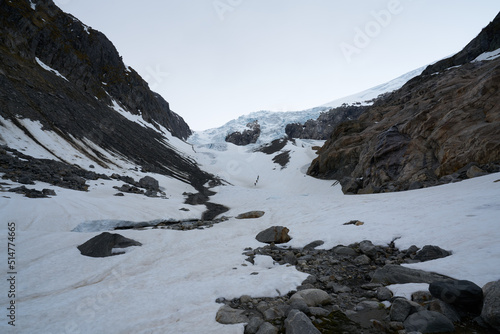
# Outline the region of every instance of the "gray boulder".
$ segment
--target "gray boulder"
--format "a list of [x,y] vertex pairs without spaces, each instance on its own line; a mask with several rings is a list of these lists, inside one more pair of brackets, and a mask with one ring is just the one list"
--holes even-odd
[[423,310],[409,316],[404,322],[404,325],[407,332],[416,331],[423,333],[432,333],[451,332],[455,331],[454,325],[447,317],[440,313],[432,311]]
[[141,178],[138,183],[139,186],[148,190],[157,191],[157,192],[160,191],[159,186],[159,181],[154,178],[150,176],[146,176],[142,178]]
[[267,322],[264,322],[259,328],[259,329],[256,334],[276,334],[278,333],[278,329],[274,326],[271,324]]
[[127,238],[126,238],[119,234],[113,234],[108,232],[104,232],[92,238],[87,241],[81,245],[77,246],[81,253],[83,255],[91,257],[106,257],[123,253],[113,249],[120,249],[132,246],[143,246],[140,242]]
[[302,290],[295,293],[290,299],[291,302],[294,302],[296,300],[303,300],[307,305],[311,307],[324,305],[332,303],[332,297],[326,292],[322,290],[318,289],[305,289],[307,290]]
[[422,306],[414,302],[408,300],[404,298],[396,298],[392,303],[389,315],[391,321],[404,322],[408,316],[419,311],[424,310]]
[[373,259],[374,258],[376,257],[377,253],[377,248],[372,242],[368,240],[365,240],[359,243],[359,245],[360,251],[364,254],[368,256]]
[[484,301],[483,308],[481,314],[481,318],[487,323],[498,331],[500,331],[500,280],[488,283],[483,287],[484,297]]
[[270,243],[268,244],[274,243],[276,244],[285,243],[291,240],[291,237],[288,235],[289,229],[285,227],[281,226],[273,226],[261,232],[255,236],[257,240],[264,243]]
[[223,305],[218,311],[216,315],[216,321],[222,324],[231,324],[244,323],[248,323],[249,321],[248,317],[245,315],[243,310],[234,309],[227,305]]
[[297,310],[291,310],[285,322],[285,326],[286,334],[320,334],[320,331],[314,326],[309,318],[303,313]]
[[422,262],[436,259],[443,258],[452,254],[452,253],[441,248],[437,246],[427,245],[422,248],[422,249],[418,251],[414,259]]
[[264,211],[250,211],[248,212],[242,213],[237,216],[236,215],[236,219],[253,219],[262,217],[265,213]]
[[383,267],[376,270],[373,275],[371,282],[375,283],[392,284],[417,283],[431,283],[438,280],[444,281],[451,280],[449,277],[435,273],[427,272],[422,270],[412,269],[398,265],[392,264],[388,264]]
[[463,280],[455,280],[457,281],[438,282],[440,281],[432,282],[429,286],[429,292],[435,297],[464,311],[476,314],[480,313],[483,300],[483,292],[481,288],[471,281]]

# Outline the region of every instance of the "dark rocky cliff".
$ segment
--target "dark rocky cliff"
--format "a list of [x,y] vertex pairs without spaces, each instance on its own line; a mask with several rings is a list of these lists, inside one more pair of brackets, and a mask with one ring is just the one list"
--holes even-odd
[[[160,126],[164,127],[173,135],[183,139],[192,132],[181,117],[171,111],[167,102],[159,95],[151,91],[145,81],[132,69],[125,67],[113,44],[101,33],[85,26],[74,17],[61,11],[51,0],[30,1],[36,6],[34,10],[28,0],[8,1],[1,0],[0,5],[0,116],[12,122],[40,145],[45,146],[18,120],[27,118],[41,123],[44,130],[54,132],[72,146],[100,165],[105,166],[112,164],[95,146],[134,162],[144,170],[169,175],[191,184],[200,190],[212,176],[200,170],[194,161],[178,154]],[[129,120],[114,109],[113,104],[151,124],[151,128]],[[39,61],[60,73],[64,78],[42,67]]]
[[[356,120],[344,122],[338,125],[309,168],[308,173],[314,176],[340,180],[345,193],[367,193],[413,189],[440,184],[500,170],[500,58],[488,61],[465,63],[459,67],[444,70],[437,74],[419,76],[411,80],[400,89],[379,100]],[[497,40],[500,33],[499,24],[500,16],[482,31],[488,31],[488,40]],[[479,55],[474,54],[473,60]],[[427,72],[435,73],[434,69]],[[478,38],[484,38],[481,33]],[[475,45],[474,41],[468,45]]]
[[289,138],[324,140],[328,139],[337,125],[345,121],[357,119],[362,113],[368,109],[366,106],[345,105],[340,107],[334,108],[322,113],[316,120],[309,120],[302,124],[298,123],[286,124],[285,132]]

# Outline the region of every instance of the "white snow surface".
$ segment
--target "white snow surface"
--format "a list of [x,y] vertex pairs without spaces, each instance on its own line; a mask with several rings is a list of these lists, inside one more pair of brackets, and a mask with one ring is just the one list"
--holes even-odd
[[213,143],[223,143],[226,136],[231,133],[238,131],[242,132],[247,129],[247,124],[257,120],[261,128],[261,133],[257,143],[259,144],[268,143],[273,140],[285,137],[285,128],[287,124],[296,123],[304,124],[308,120],[313,119],[317,119],[321,113],[333,108],[339,107],[345,104],[350,105],[371,105],[376,97],[382,94],[394,91],[402,87],[406,82],[422,73],[426,66],[423,66],[388,82],[374,87],[370,89],[339,99],[330,102],[317,107],[301,111],[278,112],[268,111],[259,111],[244,115],[232,120],[220,127],[196,132],[187,141],[197,144],[213,145]]
[[499,57],[500,57],[500,49],[497,49],[497,50],[486,52],[480,55],[473,60],[473,62],[484,61],[489,60],[493,60]]
[[[14,193],[3,192],[0,198],[0,215],[2,219],[0,243],[7,246],[7,222],[16,222],[16,329],[10,327],[5,319],[0,324],[1,333],[243,333],[244,324],[222,325],[215,321],[215,315],[220,305],[214,301],[218,298],[235,298],[245,294],[252,296],[278,296],[294,289],[308,276],[292,267],[274,264],[270,257],[257,256],[255,266],[248,263],[242,253],[246,247],[264,246],[255,239],[256,234],[269,226],[278,225],[287,226],[293,239],[286,245],[301,247],[318,238],[326,243],[320,248],[329,249],[339,244],[346,245],[367,239],[376,244],[387,244],[397,237],[396,246],[402,249],[412,246],[436,245],[453,252],[450,257],[407,266],[472,281],[481,286],[490,281],[500,279],[500,230],[499,226],[500,202],[500,174],[493,174],[465,181],[431,188],[395,193],[346,196],[333,181],[315,179],[306,175],[305,170],[315,156],[312,146],[321,145],[321,141],[296,140],[295,144],[289,143],[282,151],[289,150],[291,159],[285,169],[271,161],[274,156],[252,151],[255,146],[244,148],[225,143],[225,150],[219,150],[219,145],[200,145],[190,152],[207,171],[225,178],[228,184],[213,189],[216,193],[209,201],[229,206],[228,220],[202,230],[180,231],[158,229],[120,230],[120,234],[141,242],[143,246],[129,248],[124,254],[106,258],[92,258],[81,255],[76,247],[99,233],[88,227],[94,222],[97,230],[111,229],[118,221],[140,222],[162,219],[186,219],[199,217],[206,207],[186,205],[182,193],[191,187],[170,178],[149,174],[158,179],[168,198],[149,198],[141,195],[127,194],[123,197],[112,196],[120,182],[103,180],[89,181],[89,191],[83,192],[64,189],[41,183],[27,188],[53,188],[58,196],[42,199],[30,199]],[[258,219],[238,220],[234,216],[250,210],[264,210],[266,215]],[[394,291],[406,295],[423,286],[406,285],[393,287]],[[342,225],[353,219],[364,221],[362,226]],[[0,305],[5,306],[9,301],[5,292],[0,297]],[[0,291],[8,291],[7,280],[1,279]],[[5,260],[2,266],[4,275],[8,271]],[[9,180],[5,187],[19,186]]]

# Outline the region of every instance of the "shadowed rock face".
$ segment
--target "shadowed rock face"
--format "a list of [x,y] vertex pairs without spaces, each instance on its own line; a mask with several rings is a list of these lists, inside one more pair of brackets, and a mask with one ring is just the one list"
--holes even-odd
[[[375,101],[358,119],[344,122],[337,125],[309,168],[308,175],[339,180],[345,193],[367,193],[406,190],[446,183],[489,172],[500,171],[500,59],[481,62],[470,62],[482,53],[500,48],[500,14],[485,29],[458,54],[427,68],[422,75],[410,80],[400,89]],[[448,68],[457,65],[461,67]]]
[[[108,167],[113,163],[105,158],[94,146],[100,147],[119,156],[125,157],[146,171],[168,175],[191,184],[198,190],[203,190],[203,185],[213,177],[200,170],[194,161],[178,154],[174,148],[159,132],[161,125],[178,138],[184,139],[191,134],[191,130],[181,117],[171,111],[167,102],[159,95],[150,90],[147,83],[132,69],[124,65],[120,56],[112,44],[103,34],[84,25],[74,17],[61,11],[51,0],[30,1],[36,5],[36,10],[32,9],[29,1],[0,1],[0,100],[2,104],[0,115],[14,124],[43,147],[44,143],[38,142],[34,135],[20,123],[20,119],[28,119],[40,122],[45,130],[54,132],[69,144],[101,166]],[[158,131],[128,120],[112,108],[113,104],[118,105],[127,112],[140,117]],[[65,79],[42,67],[36,58],[62,75]],[[56,159],[63,160],[53,153]]]
[[308,173],[313,176],[341,180],[344,192],[359,193],[405,190],[449,182],[455,179],[466,178],[464,169],[473,162],[489,173],[497,171],[500,160],[500,97],[498,93],[500,82],[500,59],[478,63],[471,63],[444,72],[438,75],[420,76],[411,80],[404,86],[387,97],[378,101],[356,120],[345,122],[336,127],[330,138],[319,151],[318,155],[309,168]]

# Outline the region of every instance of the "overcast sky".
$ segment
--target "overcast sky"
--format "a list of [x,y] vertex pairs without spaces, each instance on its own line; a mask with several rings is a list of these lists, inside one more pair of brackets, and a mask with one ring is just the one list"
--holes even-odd
[[132,67],[159,93],[170,103],[171,109],[183,117],[193,130],[202,130],[219,126],[241,115],[260,110],[287,111],[311,108],[383,83],[424,65],[458,52],[492,20],[500,10],[500,0],[358,0],[354,1],[316,0],[54,0],[58,6],[77,17],[84,23],[104,33],[115,45],[127,65]]

